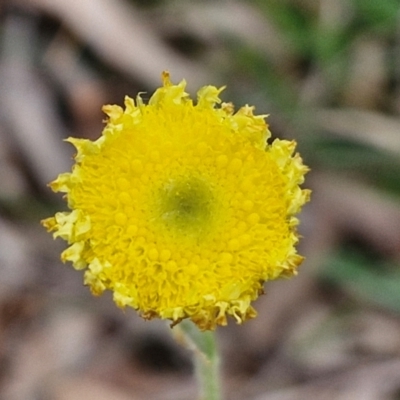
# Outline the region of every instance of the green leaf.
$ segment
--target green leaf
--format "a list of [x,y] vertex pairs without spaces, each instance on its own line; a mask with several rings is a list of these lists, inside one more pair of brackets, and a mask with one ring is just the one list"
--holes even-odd
[[331,282],[338,284],[354,296],[360,300],[368,302],[396,312],[400,312],[400,270],[398,265],[391,265],[387,263],[371,261],[365,254],[355,250],[343,250],[327,259],[321,271],[321,276]]

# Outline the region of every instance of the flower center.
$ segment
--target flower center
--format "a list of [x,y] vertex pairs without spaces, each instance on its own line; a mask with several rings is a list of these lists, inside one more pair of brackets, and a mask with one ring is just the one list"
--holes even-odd
[[170,231],[186,235],[198,235],[205,232],[210,222],[212,216],[213,202],[213,196],[208,185],[204,182],[197,178],[192,178],[188,179],[178,179],[170,181],[162,187],[158,197],[159,201],[158,210],[159,217],[165,227]]

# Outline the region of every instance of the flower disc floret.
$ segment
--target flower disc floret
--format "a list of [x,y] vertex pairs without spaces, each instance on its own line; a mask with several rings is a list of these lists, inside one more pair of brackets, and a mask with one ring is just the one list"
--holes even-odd
[[170,82],[168,73],[163,73],[163,87],[158,88],[146,105],[139,95],[135,101],[126,96],[124,109],[118,106],[106,106],[102,109],[108,116],[107,124],[99,140],[67,139],[78,149],[72,172],[61,174],[51,185],[52,190],[65,193],[71,211],[60,213],[43,221],[46,228],[70,244],[61,257],[63,261],[70,261],[76,269],[85,269],[84,281],[96,295],[111,289],[117,306],[132,306],[146,319],[157,317],[172,320],[174,324],[188,317],[203,330],[214,329],[216,325],[226,325],[229,314],[239,323],[257,315],[251,304],[262,292],[265,281],[294,275],[303,258],[296,253],[298,220],[295,216],[309,197],[309,191],[300,188],[307,170],[298,154],[294,154],[295,142],[276,139],[269,145],[270,134],[264,116],[254,116],[252,107],[244,106],[235,113],[231,103],[221,103],[219,96],[222,89],[207,86],[199,90],[197,102],[193,102],[185,91],[185,80],[176,85]]

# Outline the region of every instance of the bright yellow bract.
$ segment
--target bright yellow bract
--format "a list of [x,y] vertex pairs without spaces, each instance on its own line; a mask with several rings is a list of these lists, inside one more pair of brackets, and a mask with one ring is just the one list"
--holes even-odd
[[294,154],[295,142],[275,139],[271,144],[267,144],[270,134],[263,116],[253,116],[253,107],[245,106],[234,113],[232,103],[220,103],[219,94],[223,90],[208,86],[200,89],[196,105],[185,92],[185,80],[175,86],[170,82],[168,73],[163,73],[163,87],[156,90],[146,106],[139,95],[135,101],[126,96],[124,110],[118,106],[104,106],[109,119],[101,137],[97,140],[68,139],[77,149],[73,172],[61,174],[50,186],[54,191],[65,192],[71,212],[60,213],[43,221],[46,228],[71,244],[62,254],[62,261],[71,261],[76,269],[86,269],[84,280],[95,295],[107,289],[113,290],[115,303],[121,307],[132,306],[145,318],[161,317],[177,323],[188,317],[203,330],[226,324],[226,316],[231,315],[240,323],[256,314],[250,303],[261,294],[264,281],[293,275],[302,260],[294,248],[298,240],[295,215],[309,198],[309,191],[299,187],[307,170],[299,156]]

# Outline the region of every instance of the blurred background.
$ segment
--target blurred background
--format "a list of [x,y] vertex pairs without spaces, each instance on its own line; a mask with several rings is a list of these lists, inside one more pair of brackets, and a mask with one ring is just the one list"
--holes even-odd
[[165,323],[158,321],[144,322],[131,310],[123,312],[115,307],[109,294],[94,299],[82,284],[82,274],[58,261],[65,243],[54,242],[39,224],[39,220],[66,206],[45,185],[71,166],[72,147],[61,139],[72,136],[94,139],[100,135],[104,118],[100,106],[109,103],[123,104],[124,94],[151,93],[160,83],[160,72],[168,68],[175,83],[185,77],[192,95],[203,84],[228,85],[222,98],[237,105],[254,104],[258,114],[270,114],[268,119],[274,136],[296,140],[305,163],[312,168],[305,185],[313,190],[312,200],[302,214],[300,253],[308,257],[294,280],[267,283],[266,294],[254,304],[260,316],[242,326],[230,325],[217,331],[223,358],[224,386],[227,400],[286,400],[319,399],[400,400],[400,1],[394,0],[62,0],[3,0],[0,4],[0,398],[6,400],[192,400],[197,397],[189,354],[175,344]]

